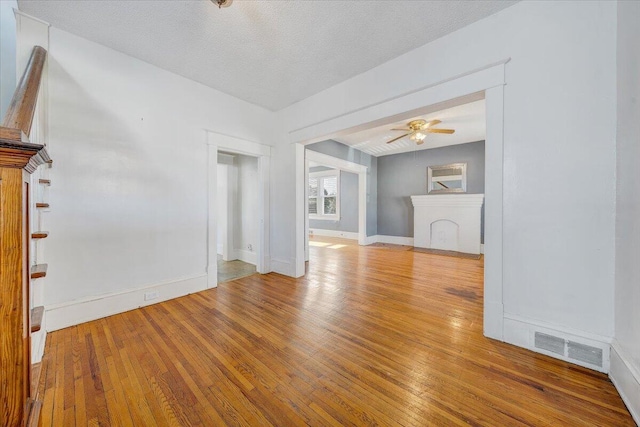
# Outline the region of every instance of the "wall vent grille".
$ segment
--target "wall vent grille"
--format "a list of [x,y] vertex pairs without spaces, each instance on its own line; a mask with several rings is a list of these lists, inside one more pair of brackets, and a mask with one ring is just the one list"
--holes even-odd
[[595,347],[536,331],[534,335],[534,347],[562,356],[566,360],[573,360],[602,368],[604,364],[604,353],[602,348]]
[[602,367],[603,365],[603,350],[600,348],[594,347],[571,341],[568,341],[568,356],[569,358],[577,360],[597,366]]
[[564,356],[565,354],[565,340],[561,338],[539,332],[535,332],[535,347],[557,354]]

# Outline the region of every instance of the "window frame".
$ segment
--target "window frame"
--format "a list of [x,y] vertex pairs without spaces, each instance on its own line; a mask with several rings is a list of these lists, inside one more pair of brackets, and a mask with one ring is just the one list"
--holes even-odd
[[[316,220],[327,220],[340,221],[340,200],[341,196],[340,179],[340,169],[331,169],[329,170],[309,173],[309,180],[314,179],[318,179],[318,196],[316,196],[316,205],[320,211],[324,211],[324,191],[323,182],[326,177],[336,177],[336,214],[331,214],[317,213],[315,214],[309,213],[309,219]],[[309,204],[309,200],[314,197],[308,195],[307,200],[307,207]],[[307,193],[309,193],[309,182],[307,182]]]

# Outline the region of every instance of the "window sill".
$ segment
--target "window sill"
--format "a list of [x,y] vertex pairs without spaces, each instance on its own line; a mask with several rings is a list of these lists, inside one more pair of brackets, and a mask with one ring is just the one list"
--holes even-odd
[[341,218],[337,215],[309,215],[309,219],[312,220],[322,220],[335,221],[339,221],[340,219]]

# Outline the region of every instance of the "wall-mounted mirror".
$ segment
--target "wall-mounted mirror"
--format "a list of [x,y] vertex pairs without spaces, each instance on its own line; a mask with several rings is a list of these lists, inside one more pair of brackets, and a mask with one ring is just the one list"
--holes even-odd
[[427,185],[428,194],[449,193],[466,193],[466,173],[467,163],[456,163],[454,164],[428,167],[428,176]]

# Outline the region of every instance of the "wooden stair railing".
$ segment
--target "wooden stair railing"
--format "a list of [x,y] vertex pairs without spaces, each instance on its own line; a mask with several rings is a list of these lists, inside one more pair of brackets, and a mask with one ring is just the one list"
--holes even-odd
[[36,422],[40,403],[36,401],[31,386],[31,333],[32,321],[41,322],[42,308],[32,314],[30,304],[30,259],[29,255],[30,237],[30,175],[40,165],[51,161],[44,145],[29,141],[47,54],[43,47],[35,46],[32,52],[24,73],[21,78],[0,128],[0,379],[0,426],[20,426]]

